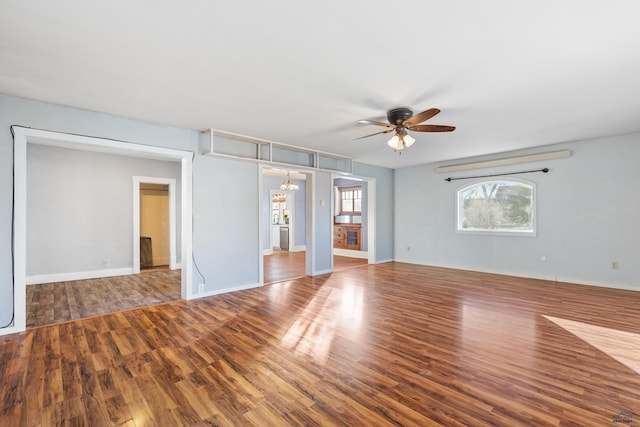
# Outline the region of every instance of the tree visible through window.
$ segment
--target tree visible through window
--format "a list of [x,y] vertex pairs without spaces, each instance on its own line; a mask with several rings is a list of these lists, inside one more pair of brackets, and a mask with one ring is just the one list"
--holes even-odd
[[457,193],[457,228],[459,232],[486,232],[490,233],[535,235],[535,185],[523,181],[509,180],[492,180],[475,183],[459,189]]

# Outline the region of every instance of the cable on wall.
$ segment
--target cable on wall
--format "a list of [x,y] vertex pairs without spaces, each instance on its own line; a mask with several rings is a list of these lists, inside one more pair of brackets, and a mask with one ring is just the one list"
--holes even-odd
[[[13,296],[12,301],[12,314],[11,318],[7,324],[0,326],[0,328],[6,328],[12,326],[14,322],[15,318],[15,283],[14,248],[15,244],[14,241],[15,239],[14,234],[15,212],[15,156],[14,154],[12,162],[12,203],[11,226],[11,265],[12,287],[12,292]],[[15,137],[14,131],[12,125],[10,129],[14,143],[13,149],[15,154]]]
[[[192,259],[195,269],[199,275],[202,279],[202,286],[206,285],[206,279],[205,277],[200,270],[197,264],[194,251],[192,247]],[[195,219],[192,211],[192,235],[195,230]],[[194,152],[192,156],[192,165],[195,163],[196,153]],[[192,189],[194,184],[193,181],[193,173],[192,175]],[[192,197],[192,205],[193,203],[193,195]]]
[[550,168],[542,168],[544,169],[534,170],[524,171],[504,173],[498,174],[492,174],[476,176],[464,177],[451,178],[451,177],[445,179],[445,181],[449,182],[457,180],[473,179],[480,178],[492,177],[510,175],[543,172],[541,173],[548,173]]

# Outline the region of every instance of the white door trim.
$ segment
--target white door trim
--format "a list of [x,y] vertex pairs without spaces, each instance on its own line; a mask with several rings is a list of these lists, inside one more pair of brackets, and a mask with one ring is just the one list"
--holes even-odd
[[367,191],[368,204],[367,217],[367,231],[368,235],[367,242],[368,264],[376,264],[376,244],[377,240],[376,231],[376,179],[372,178],[363,178],[363,181],[366,182],[368,186]]
[[181,162],[181,202],[182,268],[181,295],[183,299],[193,299],[192,283],[193,267],[190,261],[192,257],[192,152],[131,143],[109,139],[12,126],[14,137],[14,246],[14,302],[14,318],[12,326],[0,329],[0,335],[4,335],[24,331],[26,327],[26,251],[27,147],[28,143],[131,156],[176,161]]
[[177,269],[176,248],[176,199],[175,195],[176,179],[155,177],[133,176],[133,268],[134,274],[140,273],[140,184],[143,183],[168,185],[169,189],[169,235],[170,263],[169,268],[173,270]]
[[[314,185],[315,171],[303,169],[298,172],[304,174],[306,179],[304,181],[306,198],[305,203],[305,267],[305,275],[312,276],[316,274],[315,270],[314,251],[313,247],[315,236],[314,223],[315,225],[315,214],[314,210],[315,190]],[[265,214],[260,214],[258,227],[259,231],[259,276],[260,284],[264,284],[264,255],[266,255],[268,250],[263,250],[264,240],[263,232],[268,226],[269,232],[269,244],[272,245],[271,228],[271,192],[269,195],[268,205],[265,206],[265,200],[263,192],[267,190],[264,186],[264,170],[273,168],[266,165],[258,164],[258,181],[259,195],[258,206],[261,213],[268,212],[268,220],[266,225],[264,219]],[[290,221],[290,250],[292,242],[295,242],[295,238],[291,231],[294,226],[293,223],[298,214],[294,212],[292,206],[292,221]],[[277,192],[284,192],[281,190],[274,190]]]
[[[363,185],[367,185],[367,256],[368,264],[375,264],[376,262],[376,219],[376,178],[357,176],[345,176],[336,174],[332,174],[332,190],[331,205],[332,217],[335,212],[335,202],[336,198],[334,181],[336,179],[343,178],[361,181]],[[331,245],[333,253],[339,255],[347,252],[337,253],[333,247],[334,243],[333,238],[333,231],[331,234]],[[331,259],[331,269],[333,272],[333,256]],[[362,254],[356,258],[365,258]]]
[[[289,229],[289,251],[294,253],[295,249],[294,223],[297,217],[295,211],[295,192],[290,190],[279,190],[269,189],[269,202],[272,203],[273,195],[276,194],[284,194],[287,198],[287,205],[290,205],[289,212],[290,210]],[[272,232],[273,226],[272,221],[273,219],[270,214],[270,225],[270,249],[273,250],[273,237]],[[269,208],[269,212],[271,213],[272,209],[270,204]],[[278,220],[282,220],[281,218]]]

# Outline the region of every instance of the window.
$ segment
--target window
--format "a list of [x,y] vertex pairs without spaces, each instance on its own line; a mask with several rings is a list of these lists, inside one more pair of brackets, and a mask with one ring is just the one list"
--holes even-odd
[[362,191],[361,186],[351,186],[347,187],[339,187],[340,199],[340,215],[361,215],[362,205]]
[[457,190],[457,231],[463,233],[477,233],[523,235],[536,236],[535,219],[535,185],[521,180],[488,180],[468,185]]

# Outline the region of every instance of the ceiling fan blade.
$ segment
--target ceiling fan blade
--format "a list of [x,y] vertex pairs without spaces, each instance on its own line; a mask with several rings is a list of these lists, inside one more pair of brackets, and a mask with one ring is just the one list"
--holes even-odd
[[413,116],[404,121],[402,125],[406,127],[410,127],[416,125],[425,121],[431,118],[440,113],[440,110],[436,108],[431,108],[431,109],[424,111]]
[[417,125],[406,128],[409,130],[419,132],[450,132],[456,129],[454,126],[436,125]]
[[385,123],[376,121],[368,120],[358,120],[358,123],[363,124],[369,124],[374,125],[387,127],[391,128],[395,128],[395,125],[393,125],[389,123]]
[[377,135],[381,134],[385,134],[393,131],[396,129],[389,129],[384,131],[378,132],[364,136],[356,138],[353,139],[355,140],[362,139]]

